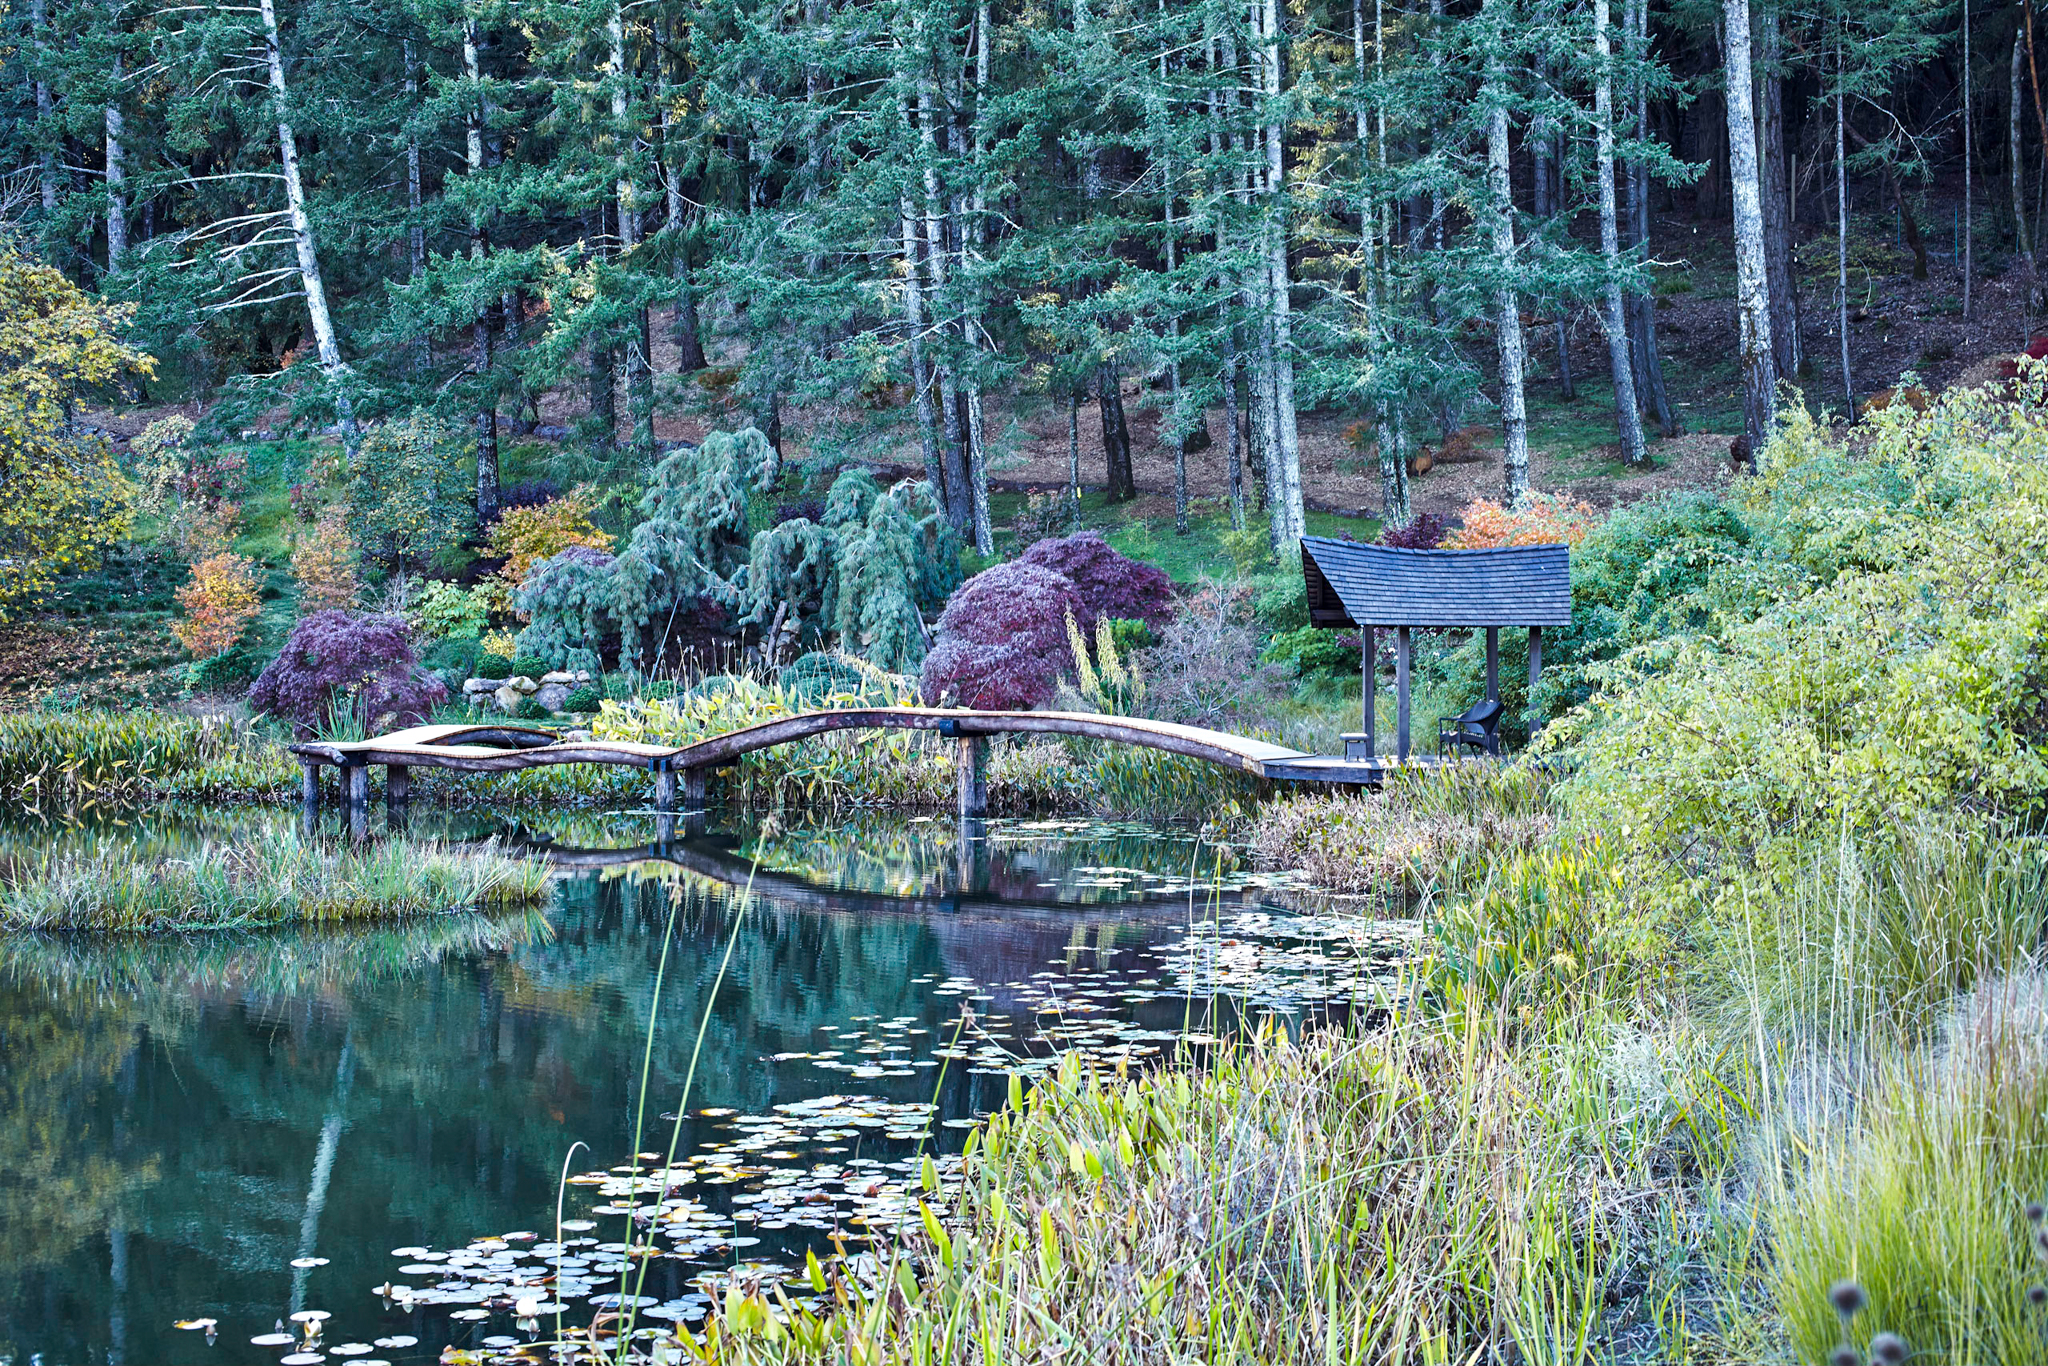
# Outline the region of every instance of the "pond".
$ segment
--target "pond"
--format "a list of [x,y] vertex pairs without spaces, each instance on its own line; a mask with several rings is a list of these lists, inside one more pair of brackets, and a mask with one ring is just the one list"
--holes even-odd
[[[625,1243],[657,1213],[662,1251],[630,1287],[652,1316],[691,1322],[734,1267],[769,1275],[889,1222],[925,1155],[958,1154],[968,1127],[1061,1049],[1129,1067],[1212,1042],[1257,1015],[1297,1024],[1346,1008],[1397,969],[1413,928],[1330,911],[1189,830],[1069,821],[838,820],[706,832],[647,853],[653,822],[622,814],[529,820],[433,815],[441,834],[545,846],[564,868],[543,909],[511,915],[466,914],[364,929],[137,939],[0,936],[0,1363],[430,1362],[447,1346],[519,1341],[510,1303],[522,1272],[545,1264],[570,1317],[619,1289]],[[288,814],[260,811],[0,827],[0,853],[97,839],[171,851]],[[331,1314],[313,1352],[271,1340],[278,1322],[302,1311]],[[647,1205],[650,1169],[681,1199]]]

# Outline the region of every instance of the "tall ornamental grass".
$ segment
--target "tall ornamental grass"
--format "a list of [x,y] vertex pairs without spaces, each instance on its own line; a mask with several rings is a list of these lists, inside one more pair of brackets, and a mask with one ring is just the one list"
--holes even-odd
[[86,852],[55,854],[14,867],[0,890],[0,929],[132,931],[240,929],[296,923],[318,924],[433,914],[488,905],[530,903],[541,897],[550,874],[544,865],[504,854],[491,847],[469,848],[397,839],[358,847],[309,841],[288,830],[274,830],[232,842],[211,845],[184,858],[139,859],[119,842],[102,841]]
[[300,769],[281,743],[253,728],[218,718],[193,717],[148,710],[114,712],[37,710],[0,714],[0,789],[9,799],[36,808],[105,805],[157,796],[204,800],[280,796],[294,789]]

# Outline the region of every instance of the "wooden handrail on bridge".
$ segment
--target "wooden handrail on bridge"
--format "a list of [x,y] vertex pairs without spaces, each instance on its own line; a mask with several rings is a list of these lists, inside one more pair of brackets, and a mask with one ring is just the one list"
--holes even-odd
[[1378,781],[1394,762],[1351,763],[1217,730],[1143,718],[1051,711],[992,711],[911,707],[870,707],[818,710],[778,718],[678,747],[612,740],[564,739],[550,730],[499,724],[418,726],[362,740],[306,742],[290,746],[304,768],[303,801],[308,822],[318,817],[320,766],[341,768],[353,827],[361,830],[366,818],[369,766],[385,766],[387,800],[396,811],[409,796],[409,770],[418,766],[479,773],[513,772],[559,764],[601,764],[645,769],[655,777],[655,809],[665,813],[677,809],[676,777],[681,774],[685,809],[702,809],[708,771],[730,765],[746,754],[842,729],[929,730],[959,742],[959,815],[980,816],[986,812],[986,738],[1000,734],[1051,734],[1123,743],[1197,758],[1259,778],[1360,785]]

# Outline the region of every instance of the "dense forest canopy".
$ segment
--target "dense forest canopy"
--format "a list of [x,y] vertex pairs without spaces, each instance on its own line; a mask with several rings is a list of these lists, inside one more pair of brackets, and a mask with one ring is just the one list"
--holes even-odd
[[1573,309],[1597,316],[1613,373],[1621,457],[1644,463],[1643,423],[1677,431],[1657,352],[1652,215],[1733,221],[1751,444],[1768,422],[1774,385],[1835,361],[1801,354],[1794,246],[1850,206],[1889,207],[1925,268],[1922,194],[1936,177],[1967,177],[1970,272],[2015,261],[2029,276],[2047,179],[2031,8],[1827,0],[1798,4],[1561,0],[761,0],[468,3],[446,0],[261,0],[254,5],[29,0],[6,13],[6,212],[18,241],[85,287],[136,306],[136,339],[162,366],[149,393],[208,400],[222,431],[289,403],[296,422],[335,428],[352,453],[363,425],[424,410],[475,431],[477,520],[496,514],[500,425],[531,431],[542,392],[580,394],[579,478],[651,471],[657,412],[714,397],[777,445],[784,408],[811,404],[813,453],[912,445],[954,528],[988,551],[989,397],[1024,392],[1100,406],[1111,496],[1132,492],[1125,394],[1159,408],[1168,445],[1209,440],[1206,413],[1225,410],[1235,519],[1263,506],[1276,544],[1303,530],[1298,412],[1339,410],[1371,437],[1389,521],[1408,521],[1407,454],[1430,433],[1498,421],[1508,497],[1526,489],[1526,346]]

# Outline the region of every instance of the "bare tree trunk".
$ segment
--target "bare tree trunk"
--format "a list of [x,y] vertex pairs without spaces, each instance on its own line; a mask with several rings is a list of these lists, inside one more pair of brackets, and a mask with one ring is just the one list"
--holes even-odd
[[950,513],[953,503],[946,482],[936,438],[931,375],[924,351],[923,337],[925,329],[918,221],[908,193],[900,195],[899,206],[904,262],[904,310],[919,436],[927,480],[941,508]]
[[[985,161],[987,149],[986,105],[991,74],[992,15],[989,0],[983,0],[976,8],[975,33],[976,48],[974,89],[976,104],[973,128],[972,163],[975,175],[967,237],[979,261],[986,243]],[[988,462],[983,419],[983,398],[978,377],[970,381],[967,394],[971,507],[974,543],[979,554],[990,557],[994,552],[988,483]],[[977,356],[982,349],[984,336],[976,284],[974,297],[962,325],[966,349]]]
[[[937,167],[936,102],[929,76],[919,80],[917,99],[918,127],[923,159],[922,177],[925,192],[924,227],[926,260],[931,273],[931,288],[935,308],[945,308],[949,300],[949,245]],[[943,355],[936,364],[943,437],[949,520],[959,531],[972,528],[973,500],[964,427],[960,412],[960,397],[955,370]],[[952,329],[935,319],[934,334],[943,335]]]
[[2031,288],[2036,266],[2025,203],[2025,170],[2023,156],[2022,95],[2022,38],[2016,37],[2012,51],[2010,83],[2008,139],[2008,161],[2011,198],[2018,249],[2026,262]]
[[1973,210],[1974,146],[1972,53],[1970,28],[1971,20],[1969,0],[1962,0],[1961,11],[1963,85],[1963,123],[1964,169],[1962,318],[1967,323],[1973,319]]
[[259,9],[264,27],[268,82],[273,100],[288,213],[305,299],[323,372],[331,386],[345,451],[352,460],[359,446],[360,435],[348,390],[348,370],[342,359],[318,261],[314,230],[306,207],[294,131],[283,115],[287,105],[287,90],[274,0],[260,0]]
[[[1188,451],[1187,415],[1184,405],[1179,354],[1180,328],[1177,314],[1172,314],[1167,322],[1171,351],[1168,364],[1171,412],[1168,424],[1168,435],[1174,459],[1175,489],[1175,531],[1184,536],[1190,533],[1187,455]],[[1178,231],[1175,216],[1176,183],[1171,153],[1162,158],[1162,169],[1166,262],[1169,277],[1176,275],[1178,268]],[[1157,61],[1162,90],[1170,80],[1168,58],[1163,48]],[[1165,12],[1165,0],[1159,0],[1159,12],[1163,20]],[[1171,117],[1171,110],[1163,111],[1163,119]]]
[[[1527,141],[1532,152],[1534,216],[1538,222],[1548,226],[1553,216],[1562,209],[1562,149],[1553,121],[1546,112],[1533,118]],[[1563,401],[1574,401],[1576,397],[1569,342],[1570,304],[1568,298],[1556,301],[1557,315],[1552,325],[1560,394]],[[1539,63],[1538,79],[1547,97],[1551,93],[1548,78],[1548,63]]]
[[1079,422],[1080,389],[1076,387],[1068,390],[1069,482],[1069,528],[1078,531],[1081,517],[1081,496]]
[[1623,463],[1641,469],[1650,465],[1642,429],[1624,313],[1615,185],[1614,118],[1612,90],[1612,48],[1609,34],[1610,0],[1594,0],[1595,47],[1598,64],[1595,93],[1598,192],[1601,246],[1607,277],[1603,294],[1602,323],[1609,350]]
[[1783,115],[1782,47],[1777,13],[1766,6],[1758,16],[1760,47],[1760,70],[1756,79],[1760,205],[1762,217],[1774,367],[1777,375],[1788,378],[1797,374],[1801,363],[1791,223]]
[[[631,78],[622,0],[615,0],[607,21],[613,83],[610,99],[613,128],[618,145],[616,194],[622,255],[635,251],[643,238],[644,212],[640,204],[631,159],[634,140],[629,83]],[[644,304],[635,308],[633,318],[625,330],[624,352],[630,433],[628,448],[643,463],[652,463],[655,447],[653,424],[653,391],[648,310]]]
[[123,75],[122,56],[118,52],[113,56],[111,74],[114,93],[104,108],[105,152],[105,178],[107,201],[106,234],[107,266],[109,274],[119,272],[127,251],[127,202],[125,193],[124,122],[119,102]]
[[[1406,526],[1412,519],[1406,464],[1385,388],[1385,328],[1381,312],[1385,302],[1382,295],[1384,251],[1391,249],[1388,235],[1382,230],[1380,197],[1386,192],[1384,176],[1386,159],[1384,109],[1381,104],[1377,143],[1373,140],[1366,104],[1361,98],[1355,111],[1356,135],[1362,158],[1373,170],[1373,183],[1359,206],[1365,280],[1365,315],[1368,351],[1374,375],[1375,442],[1382,486],[1382,524],[1391,527]],[[1353,52],[1356,75],[1362,87],[1367,78],[1362,0],[1352,0]],[[1385,34],[1383,0],[1375,0],[1374,39],[1375,75],[1382,75]]]
[[[479,528],[488,525],[498,516],[500,488],[499,434],[494,379],[494,350],[489,306],[480,307],[472,320],[472,339],[476,370],[485,390],[474,417],[477,448],[476,461],[475,512]],[[478,177],[485,165],[484,118],[477,25],[472,17],[465,15],[463,22],[463,71],[470,88],[465,105],[467,174]],[[473,262],[481,262],[486,250],[484,212],[480,204],[472,209],[470,224],[470,255]]]
[[[1668,440],[1682,433],[1666,389],[1657,339],[1654,300],[1647,291],[1634,294],[1629,301],[1632,337],[1631,355],[1636,368],[1639,406],[1656,419],[1661,436]],[[1648,258],[1651,222],[1647,165],[1640,154],[1628,162],[1628,178],[1632,245]],[[1632,64],[1639,74],[1648,55],[1648,0],[1626,0],[1625,12]],[[1634,136],[1639,143],[1648,141],[1649,133],[1646,85],[1638,73],[1632,84],[1634,107]]]
[[[47,0],[31,0],[31,20],[32,44],[36,62],[36,75],[33,83],[39,135],[48,136],[53,116],[54,101],[51,89],[43,74],[47,57]],[[50,151],[45,150],[39,154],[39,181],[41,204],[46,217],[57,209],[59,181],[56,156]]]
[[[408,251],[409,279],[416,281],[425,272],[426,260],[424,224],[421,217],[423,204],[420,142],[416,131],[408,131],[406,149],[408,209]],[[418,114],[419,64],[413,42],[408,38],[403,44],[408,119]]]
[[1132,501],[1137,495],[1133,469],[1129,431],[1120,391],[1120,379],[1115,366],[1105,361],[1097,367],[1097,390],[1105,453],[1107,495],[1110,502]]
[[[1299,541],[1305,529],[1292,350],[1290,298],[1291,280],[1287,252],[1289,227],[1286,214],[1284,136],[1277,118],[1265,124],[1268,206],[1266,227],[1272,345],[1272,394],[1277,502],[1271,508],[1277,547],[1283,548]],[[1283,86],[1283,34],[1278,0],[1262,0],[1264,89],[1269,106],[1277,104]]]
[[[1848,329],[1848,181],[1845,132],[1846,127],[1845,100],[1839,83],[1844,79],[1841,40],[1838,34],[1836,58],[1837,89],[1834,96],[1837,218],[1837,327],[1839,338],[1843,390],[1849,413],[1854,416],[1855,404]],[[2016,92],[2018,64],[2016,48],[2014,67]]]
[[1753,111],[1749,0],[1724,0],[1726,91],[1737,282],[1737,312],[1744,383],[1744,430],[1750,467],[1754,470],[1773,423],[1776,379],[1761,208],[1755,120]]
[[[1496,328],[1501,380],[1500,408],[1503,433],[1504,498],[1510,505],[1519,504],[1529,491],[1529,457],[1524,386],[1524,350],[1515,279],[1518,265],[1514,231],[1514,209],[1510,176],[1509,124],[1504,72],[1497,56],[1487,63],[1485,99],[1489,110],[1488,135],[1489,196],[1488,207],[1495,264],[1500,278],[1496,299]],[[1485,0],[1484,7],[1496,24],[1496,37],[1502,39],[1499,0]]]

